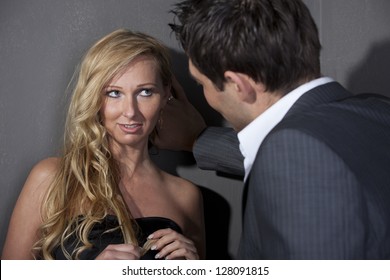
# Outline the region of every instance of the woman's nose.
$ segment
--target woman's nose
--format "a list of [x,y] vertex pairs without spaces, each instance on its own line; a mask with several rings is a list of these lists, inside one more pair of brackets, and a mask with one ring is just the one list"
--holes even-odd
[[125,98],[123,102],[123,106],[122,113],[124,116],[129,118],[134,116],[135,113],[137,109],[136,99],[134,99],[131,97],[127,98]]

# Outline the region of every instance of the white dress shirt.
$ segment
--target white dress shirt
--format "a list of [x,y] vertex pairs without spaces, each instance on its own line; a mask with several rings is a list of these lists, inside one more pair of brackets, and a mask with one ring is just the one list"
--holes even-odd
[[245,173],[244,182],[247,179],[261,144],[270,131],[278,124],[293,105],[303,94],[318,86],[335,81],[328,77],[322,77],[304,84],[295,89],[284,96],[274,104],[261,114],[238,133],[238,137],[240,144],[240,150],[244,157],[244,163]]

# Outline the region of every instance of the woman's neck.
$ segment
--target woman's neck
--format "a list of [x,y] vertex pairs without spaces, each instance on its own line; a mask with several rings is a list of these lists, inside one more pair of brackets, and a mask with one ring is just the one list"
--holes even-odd
[[155,166],[151,159],[149,155],[148,147],[147,145],[143,145],[139,147],[134,148],[129,146],[112,145],[111,148],[112,153],[115,159],[119,165],[121,176],[123,178],[130,178],[134,176],[136,172],[141,172],[149,170]]

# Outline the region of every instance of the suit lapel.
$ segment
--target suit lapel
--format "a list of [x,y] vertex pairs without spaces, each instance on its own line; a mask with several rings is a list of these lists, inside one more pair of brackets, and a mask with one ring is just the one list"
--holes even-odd
[[245,182],[242,197],[242,221],[244,221],[246,207],[247,201],[248,192],[248,188],[251,176],[251,172],[250,172],[246,181]]

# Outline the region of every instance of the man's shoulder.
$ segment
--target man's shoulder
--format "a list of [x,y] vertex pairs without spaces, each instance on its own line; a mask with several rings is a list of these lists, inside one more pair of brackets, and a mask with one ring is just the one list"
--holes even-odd
[[334,126],[341,127],[345,127],[345,129],[351,129],[357,125],[360,127],[369,126],[372,130],[377,124],[382,127],[386,126],[390,129],[390,98],[377,94],[368,94],[353,95],[344,98],[325,103],[319,104],[297,114],[290,115],[290,116],[283,119],[275,129],[283,129],[287,128],[294,129],[306,129],[310,128],[320,131],[326,130]]

